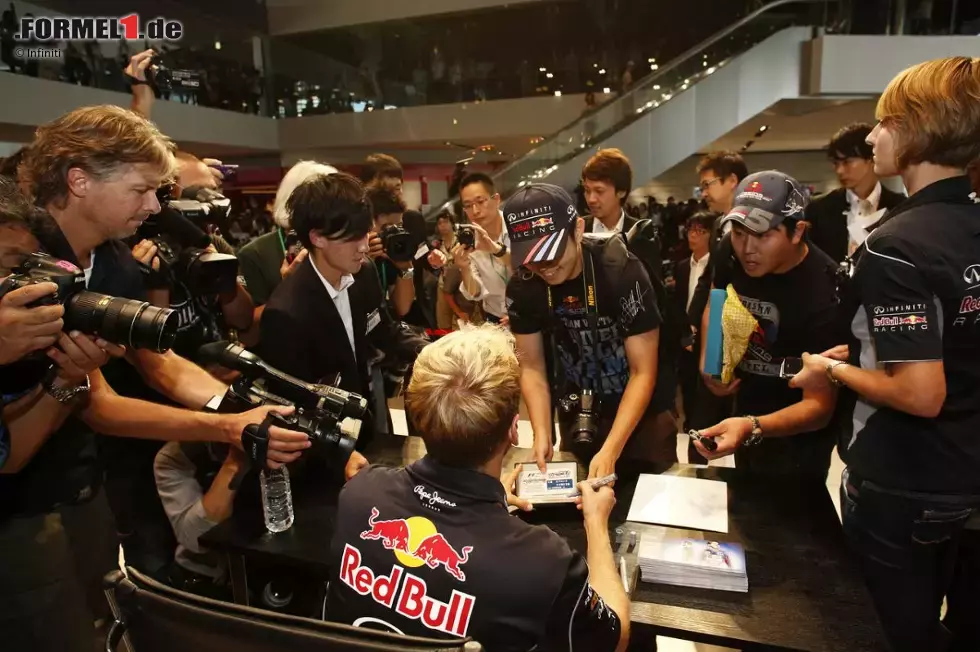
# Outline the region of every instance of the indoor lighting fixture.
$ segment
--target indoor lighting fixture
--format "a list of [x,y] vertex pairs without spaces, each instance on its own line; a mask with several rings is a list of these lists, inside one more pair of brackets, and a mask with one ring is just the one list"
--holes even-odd
[[544,67],[540,67],[539,70],[539,72],[546,72],[546,68]]
[[550,72],[546,74],[546,78],[550,79],[553,78],[553,73],[550,73]]
[[766,132],[769,128],[769,126],[767,125],[762,125],[759,130],[760,135],[761,134]]
[[651,70],[654,71],[658,70],[659,69],[659,65],[657,64],[652,64],[651,66]]
[[561,97],[562,95],[561,91],[559,90],[555,90],[554,92],[554,96],[557,97]]
[[650,58],[648,58],[648,63],[650,63],[652,64],[656,62],[656,59],[652,57]]
[[653,90],[660,90],[661,88],[662,87],[658,84],[653,86]]
[[458,124],[458,120],[454,118],[453,121],[453,125],[457,125]]
[[219,39],[214,42],[214,49],[217,50],[221,50],[222,46],[222,45]]
[[606,74],[606,70],[604,68],[599,70],[599,74],[602,75]]

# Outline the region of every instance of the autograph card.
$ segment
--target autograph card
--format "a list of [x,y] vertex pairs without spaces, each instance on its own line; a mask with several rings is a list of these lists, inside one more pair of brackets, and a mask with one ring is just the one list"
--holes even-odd
[[534,463],[525,463],[518,477],[516,495],[529,500],[533,503],[570,503],[575,501],[567,495],[574,490],[578,480],[577,464],[573,462],[552,462],[547,464],[547,471],[543,475]]

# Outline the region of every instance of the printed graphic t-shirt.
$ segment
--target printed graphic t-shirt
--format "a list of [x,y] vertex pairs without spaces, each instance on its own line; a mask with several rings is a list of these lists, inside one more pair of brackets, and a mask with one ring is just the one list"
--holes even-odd
[[593,249],[598,316],[595,342],[586,311],[586,286],[583,274],[551,289],[552,307],[549,311],[549,286],[537,276],[525,280],[519,272],[511,279],[507,293],[511,330],[516,334],[530,334],[554,329],[561,366],[569,384],[576,389],[591,389],[601,396],[617,399],[622,396],[629,378],[629,367],[624,344],[626,338],[658,329],[662,322],[651,283],[641,262],[630,254],[617,278],[608,278],[597,247],[587,241],[582,244],[584,253]]

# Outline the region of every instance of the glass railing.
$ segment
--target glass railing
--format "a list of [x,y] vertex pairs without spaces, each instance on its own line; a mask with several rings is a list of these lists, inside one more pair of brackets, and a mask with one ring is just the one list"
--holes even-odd
[[[830,25],[836,18],[836,4],[825,0],[777,0],[759,9],[642,78],[630,89],[611,100],[587,112],[546,139],[534,149],[492,175],[497,189],[505,197],[527,183],[543,182],[563,164],[577,157],[582,151],[599,144],[614,133],[618,132],[730,63],[734,58],[752,48],[777,31],[793,26]],[[455,197],[432,211],[432,215],[453,205],[459,198]]]

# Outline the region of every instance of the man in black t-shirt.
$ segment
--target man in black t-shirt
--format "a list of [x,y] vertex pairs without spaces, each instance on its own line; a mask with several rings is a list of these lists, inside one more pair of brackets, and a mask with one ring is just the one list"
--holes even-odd
[[[658,353],[660,317],[650,279],[641,262],[627,250],[622,237],[584,237],[584,220],[578,217],[573,200],[562,188],[546,184],[528,185],[509,200],[503,211],[513,249],[512,264],[523,267],[511,278],[506,291],[511,330],[516,335],[522,368],[521,384],[535,436],[535,460],[542,469],[553,453],[552,401],[590,389],[599,400],[597,450],[590,464],[589,477],[601,477],[612,472],[620,456],[659,461],[676,461],[676,428],[670,412],[674,388],[658,388]],[[547,370],[545,333],[550,335],[561,373],[550,383]],[[577,409],[560,420],[564,449],[571,443],[569,426]]]
[[[700,433],[716,439],[717,451],[709,452],[698,442],[698,452],[710,459],[735,453],[738,467],[760,472],[805,475],[824,481],[829,468],[830,454],[837,438],[829,425],[836,402],[836,393],[828,388],[802,391],[790,388],[780,372],[784,360],[801,357],[805,351],[825,351],[840,341],[835,265],[826,255],[804,242],[806,197],[796,180],[775,170],[748,175],[738,186],[734,207],[724,220],[732,223],[731,246],[735,258],[715,261],[713,287],[724,289],[731,285],[741,301],[758,323],[735,373],[737,377],[727,385],[705,374],[706,385],[717,396],[735,395],[737,412],[747,416],[730,418]],[[702,332],[708,332],[708,307],[702,320]],[[702,341],[702,370],[706,344]]]

